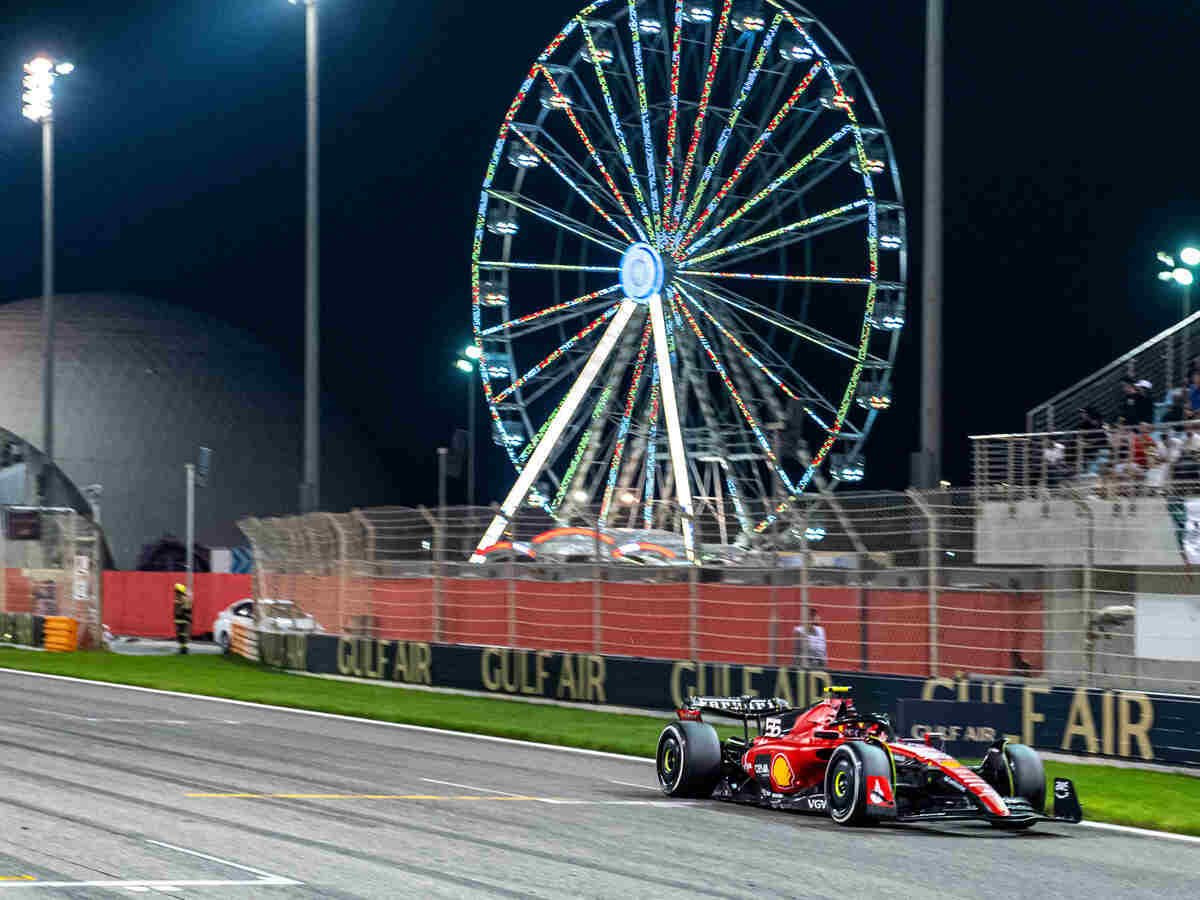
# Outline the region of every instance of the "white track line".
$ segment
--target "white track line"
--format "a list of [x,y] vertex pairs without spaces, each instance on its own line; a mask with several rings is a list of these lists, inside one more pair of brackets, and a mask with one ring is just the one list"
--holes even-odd
[[[254,874],[267,879],[291,881],[278,875],[251,867],[182,847],[151,839],[146,839],[147,843],[206,860]],[[289,882],[295,884],[299,882]]]
[[[357,723],[515,746],[647,764],[654,764],[654,759],[602,751],[562,746],[438,728],[360,718],[311,710],[306,710],[197,694],[169,691],[138,686],[4,668],[0,667],[0,673],[68,682],[104,688],[132,691],[178,698],[189,698],[255,709],[263,709],[284,713]],[[1081,825],[1138,836],[1200,843],[1200,838],[1126,826],[1084,821]]]
[[1180,841],[1184,842],[1200,844],[1200,837],[1152,830],[1106,823],[1087,821],[1086,820],[1078,824],[1091,828],[1108,830],[1131,835]]
[[638,788],[659,793],[660,789],[643,784],[632,783],[610,779],[606,779],[609,783],[619,785]]
[[420,780],[427,782],[446,786],[450,786],[473,791],[511,797],[526,797],[527,795],[495,790],[481,787],[458,783],[427,778],[423,778]]

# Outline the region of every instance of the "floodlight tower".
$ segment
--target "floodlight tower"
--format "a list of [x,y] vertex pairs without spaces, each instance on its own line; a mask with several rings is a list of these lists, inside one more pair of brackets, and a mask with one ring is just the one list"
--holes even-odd
[[[1193,268],[1200,266],[1200,250],[1189,245],[1180,250],[1178,255],[1179,265],[1173,255],[1161,251],[1157,252],[1157,259],[1165,268],[1158,272],[1158,278],[1162,281],[1174,284],[1181,288],[1181,321],[1186,320],[1192,313],[1191,293],[1194,280]],[[1189,327],[1185,325],[1180,334],[1180,368],[1183,372],[1186,365],[1189,348]]]
[[318,31],[317,0],[288,0],[294,5],[304,5],[306,15],[306,237],[305,302],[305,411],[303,476],[300,503],[302,513],[317,511],[320,503],[319,392],[319,289],[318,116]]
[[[54,426],[53,417],[54,375],[54,253],[53,132],[53,85],[58,76],[70,74],[75,68],[71,62],[57,62],[45,56],[37,56],[24,64],[22,100],[22,115],[31,121],[42,125],[43,201],[43,285],[42,289],[43,363],[43,448],[45,464],[51,470],[54,465]],[[44,495],[38,502],[45,503]]]

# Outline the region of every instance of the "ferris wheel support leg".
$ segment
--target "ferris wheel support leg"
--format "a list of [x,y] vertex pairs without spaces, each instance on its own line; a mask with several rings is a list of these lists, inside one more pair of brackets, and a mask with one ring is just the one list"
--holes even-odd
[[661,294],[655,294],[648,299],[654,337],[656,359],[659,372],[663,414],[667,427],[669,445],[677,499],[682,512],[682,529],[686,556],[690,562],[695,562],[694,534],[692,501],[685,454],[665,325]]
[[625,299],[564,400],[556,416],[537,445],[502,505],[478,544],[475,552],[469,560],[473,563],[483,563],[486,558],[482,552],[499,540],[509,520],[526,496],[584,397],[607,360],[637,306],[633,300]]

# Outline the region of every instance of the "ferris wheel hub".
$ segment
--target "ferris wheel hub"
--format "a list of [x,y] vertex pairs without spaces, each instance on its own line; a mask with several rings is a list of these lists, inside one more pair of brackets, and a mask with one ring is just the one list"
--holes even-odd
[[622,288],[628,298],[640,303],[647,303],[651,297],[661,292],[665,277],[665,268],[663,259],[659,251],[648,243],[639,242],[631,245],[622,256],[620,264],[620,279]]

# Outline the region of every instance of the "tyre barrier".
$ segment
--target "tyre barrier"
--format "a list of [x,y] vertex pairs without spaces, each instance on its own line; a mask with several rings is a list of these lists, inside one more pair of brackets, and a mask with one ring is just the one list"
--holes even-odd
[[78,649],[78,621],[69,617],[46,617],[44,627],[44,647],[47,651],[56,652],[72,652]]

